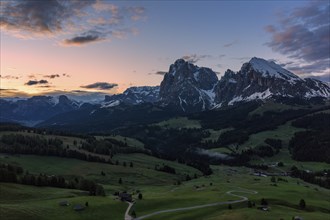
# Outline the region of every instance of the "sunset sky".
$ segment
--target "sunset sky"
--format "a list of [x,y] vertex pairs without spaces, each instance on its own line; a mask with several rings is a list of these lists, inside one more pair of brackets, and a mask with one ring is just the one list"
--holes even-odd
[[159,85],[170,64],[180,57],[200,65],[212,68],[220,78],[226,69],[239,70],[242,64],[254,56],[273,60],[302,77],[314,77],[330,82],[329,54],[330,40],[330,10],[329,1],[166,1],[66,1],[56,0],[32,1],[28,0],[10,1],[0,0],[1,54],[1,96],[26,96],[40,94],[48,94],[53,95],[65,93],[77,95],[101,95],[121,92],[130,86]]

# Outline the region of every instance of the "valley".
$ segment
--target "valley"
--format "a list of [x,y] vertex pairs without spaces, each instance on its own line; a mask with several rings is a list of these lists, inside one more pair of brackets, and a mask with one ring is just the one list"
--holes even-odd
[[[36,129],[2,125],[0,136],[0,140],[7,135],[18,135],[34,137],[39,136],[48,140],[59,139],[67,149],[76,150],[86,155],[91,154],[111,161],[111,163],[90,162],[85,160],[44,155],[16,154],[1,153],[0,158],[0,163],[23,167],[25,172],[32,174],[59,175],[67,179],[82,177],[102,185],[105,191],[105,196],[88,196],[85,191],[47,187],[41,187],[11,183],[1,183],[1,188],[5,193],[0,205],[1,209],[9,219],[16,219],[23,215],[28,219],[58,219],[55,214],[61,211],[63,219],[88,219],[93,216],[103,219],[110,215],[113,220],[122,219],[129,204],[121,201],[115,196],[116,192],[129,192],[135,201],[128,214],[147,219],[254,219],[258,216],[262,219],[272,219],[277,218],[290,219],[294,216],[300,216],[304,218],[323,219],[329,216],[330,190],[290,176],[280,176],[279,173],[290,172],[293,166],[309,172],[318,172],[324,170],[330,170],[330,164],[322,162],[297,161],[292,159],[290,151],[289,143],[296,132],[306,131],[305,129],[292,126],[292,122],[298,119],[286,121],[275,129],[265,130],[249,135],[248,140],[240,144],[235,143],[224,146],[218,144],[218,138],[227,131],[234,131],[236,127],[223,128],[217,131],[210,127],[205,127],[203,120],[197,120],[195,114],[187,117],[177,117],[148,125],[152,128],[157,128],[165,135],[172,130],[179,131],[192,131],[201,130],[197,134],[204,134],[199,146],[209,152],[211,173],[204,175],[203,171],[176,160],[161,159],[159,154],[145,141],[143,133],[137,136],[134,130],[116,130],[122,135],[95,135],[95,143],[109,143],[104,141],[111,141],[114,153],[109,156],[105,154],[93,152],[83,147],[85,142],[91,139],[90,135],[51,134],[51,131],[40,132]],[[259,156],[254,153],[250,157],[247,166],[227,165],[225,160],[218,159],[210,152],[220,152],[227,155],[235,156],[253,147],[257,149],[265,144],[266,138],[273,138],[281,140],[282,146],[273,156]],[[251,115],[262,115],[268,109],[279,112],[290,109],[288,105],[284,108],[268,108],[267,105],[274,106],[271,102],[249,110]],[[324,112],[324,105],[314,105],[311,114],[307,112],[297,119],[311,115],[317,115]],[[84,204],[87,200],[89,205],[83,212],[77,212],[72,209],[74,204]],[[263,198],[267,200],[269,207],[268,211],[259,210],[260,202]],[[278,173],[276,177],[255,174],[256,170],[262,173]],[[298,207],[300,199],[304,199],[307,205],[305,210]],[[67,207],[62,207],[57,204],[64,200],[71,204]],[[166,165],[176,172],[159,170]],[[239,201],[242,196],[247,197],[247,201]],[[249,207],[248,201],[256,205]],[[137,198],[141,192],[142,199]],[[124,135],[132,133],[130,137]],[[49,213],[46,217],[43,212]],[[263,169],[260,165],[268,167]],[[280,161],[283,165],[279,166]]]

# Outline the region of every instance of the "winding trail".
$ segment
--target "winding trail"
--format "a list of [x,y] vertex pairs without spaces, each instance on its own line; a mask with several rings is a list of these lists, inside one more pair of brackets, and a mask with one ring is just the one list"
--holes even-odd
[[124,220],[133,220],[133,216],[132,218],[129,214],[129,212],[131,208],[134,204],[135,203],[130,202],[126,202],[129,204],[127,209],[126,210]]
[[[128,219],[126,217],[126,213],[125,215],[125,220],[140,220],[148,218],[152,216],[153,216],[164,213],[176,212],[188,210],[203,208],[209,207],[226,204],[232,204],[248,201],[248,199],[247,197],[235,194],[233,192],[240,193],[257,194],[258,192],[257,191],[247,190],[243,189],[245,190],[235,190],[227,191],[226,194],[236,197],[240,198],[241,199],[231,201],[227,201],[212,203],[201,205],[194,206],[181,208],[171,209],[158,211],[145,215],[135,218],[134,219],[130,216],[128,216],[132,218]],[[128,213],[130,208],[131,208],[132,204],[128,207],[128,208],[126,212],[127,214]]]

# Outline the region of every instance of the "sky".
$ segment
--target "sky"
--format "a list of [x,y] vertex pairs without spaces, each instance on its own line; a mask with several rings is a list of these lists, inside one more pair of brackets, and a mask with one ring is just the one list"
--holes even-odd
[[330,81],[330,1],[209,1],[113,1],[91,0],[80,1],[76,0],[67,1],[61,0],[0,0],[0,21],[1,35],[0,43],[1,97],[12,96],[24,97],[35,95],[52,95],[65,94],[84,98],[101,97],[105,94],[119,93],[132,86],[159,85],[169,67],[175,60],[182,58],[198,65],[212,68],[218,75],[219,80],[227,69],[238,71],[242,65],[253,57],[260,57],[268,60],[272,60],[301,77],[313,77],[325,81]]

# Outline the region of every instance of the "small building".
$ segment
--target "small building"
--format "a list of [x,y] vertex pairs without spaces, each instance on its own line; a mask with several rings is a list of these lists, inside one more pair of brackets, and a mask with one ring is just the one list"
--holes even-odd
[[80,204],[75,204],[77,205],[74,205],[73,209],[76,211],[83,211],[86,207]]
[[59,204],[61,206],[69,206],[69,205],[68,201],[64,200],[65,201],[60,201]]
[[299,216],[296,216],[292,219],[297,220],[303,220],[303,218]]
[[270,209],[268,206],[264,205],[259,205],[261,206],[257,206],[257,209],[264,211],[269,211]]
[[119,193],[119,195],[118,195],[121,201],[123,201],[132,202],[133,200],[132,199],[132,195],[128,193]]

